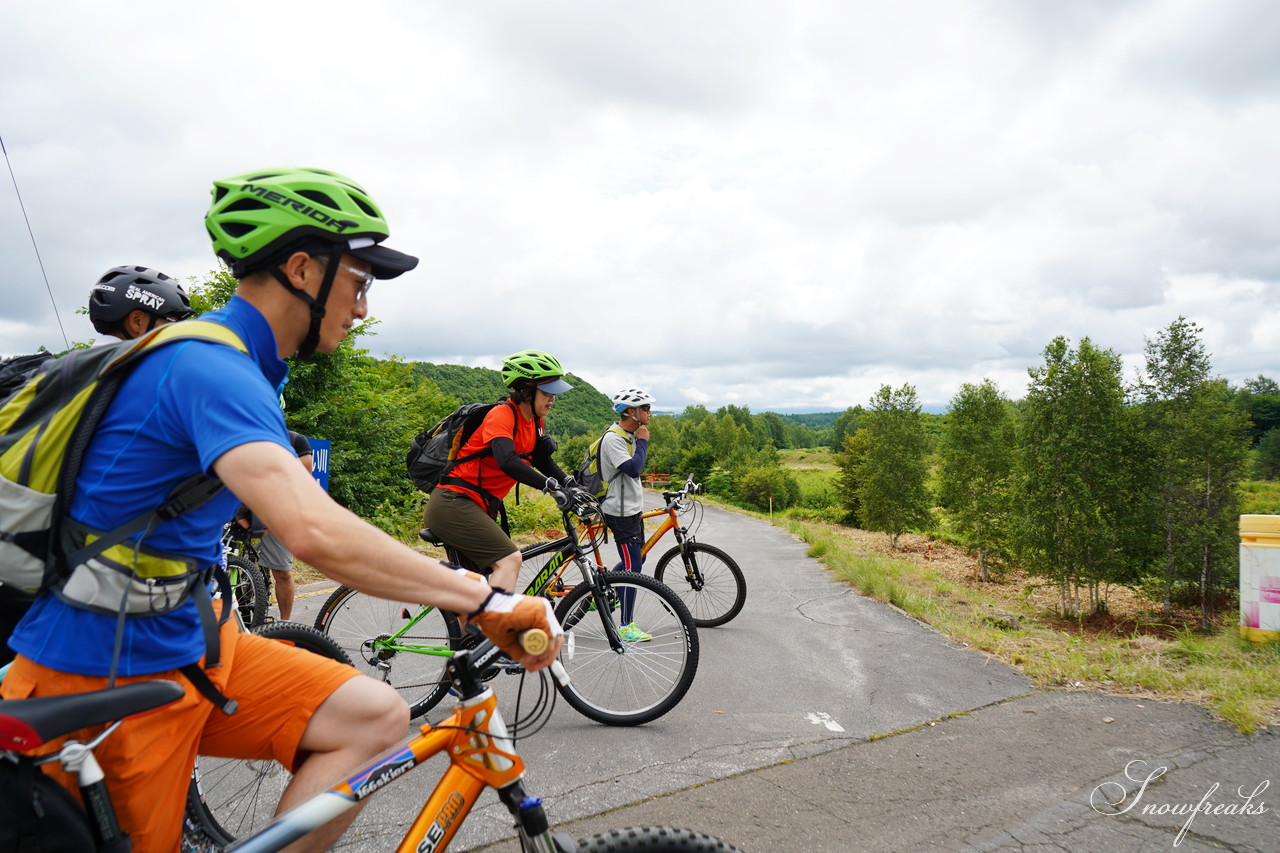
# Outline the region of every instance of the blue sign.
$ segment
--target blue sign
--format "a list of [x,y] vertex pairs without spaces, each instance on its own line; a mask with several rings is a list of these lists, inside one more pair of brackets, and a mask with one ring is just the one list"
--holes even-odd
[[331,446],[330,441],[323,439],[309,438],[313,456],[313,475],[327,493],[329,485],[329,466]]

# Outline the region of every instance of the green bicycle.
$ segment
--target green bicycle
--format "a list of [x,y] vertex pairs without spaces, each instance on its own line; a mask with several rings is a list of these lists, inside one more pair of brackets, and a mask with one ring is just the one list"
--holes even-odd
[[[564,700],[589,719],[609,725],[632,726],[655,720],[679,703],[694,680],[700,655],[696,623],[679,595],[656,579],[638,573],[602,571],[590,555],[595,543],[584,541],[574,518],[598,519],[598,503],[589,501],[562,513],[564,537],[524,547],[522,578],[530,576],[523,593],[551,597],[568,637],[559,659],[570,677],[568,685],[556,684]],[[395,687],[418,717],[434,707],[450,689],[445,666],[456,652],[472,644],[453,613],[417,604],[380,600],[341,586],[330,595],[318,615],[314,626],[338,644],[362,671]],[[634,623],[643,626],[643,637],[622,633],[618,617],[620,610],[631,612]],[[489,668],[486,678],[522,670],[508,660]],[[580,569],[582,581],[571,587],[562,579],[570,564]],[[461,555],[445,545],[450,561],[465,565]],[[428,529],[420,533],[427,542],[443,545]]]

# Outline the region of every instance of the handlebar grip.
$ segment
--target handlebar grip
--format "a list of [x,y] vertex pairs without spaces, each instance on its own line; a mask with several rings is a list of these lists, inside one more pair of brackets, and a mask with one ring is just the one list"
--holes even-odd
[[546,651],[549,645],[549,637],[546,631],[536,628],[524,630],[518,637],[518,641],[522,649],[527,653],[533,655],[541,655]]

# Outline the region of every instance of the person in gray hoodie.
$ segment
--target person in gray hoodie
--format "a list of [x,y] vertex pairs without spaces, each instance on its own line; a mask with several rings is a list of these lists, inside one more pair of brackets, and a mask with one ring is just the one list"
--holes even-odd
[[[616,570],[641,572],[643,560],[641,551],[644,541],[643,518],[643,489],[640,478],[645,466],[653,397],[641,388],[626,388],[612,397],[613,408],[619,415],[619,421],[606,432],[600,443],[599,462],[601,477],[609,486],[600,507],[607,526],[613,532],[621,560]],[[644,642],[653,638],[634,623],[632,609],[634,591],[623,590],[620,636],[629,641]]]

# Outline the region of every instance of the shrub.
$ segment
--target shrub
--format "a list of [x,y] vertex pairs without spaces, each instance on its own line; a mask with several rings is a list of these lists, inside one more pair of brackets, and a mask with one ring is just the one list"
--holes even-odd
[[739,481],[737,491],[740,498],[746,502],[762,510],[783,510],[798,503],[800,496],[799,482],[787,471],[779,467],[765,468],[749,468]]

